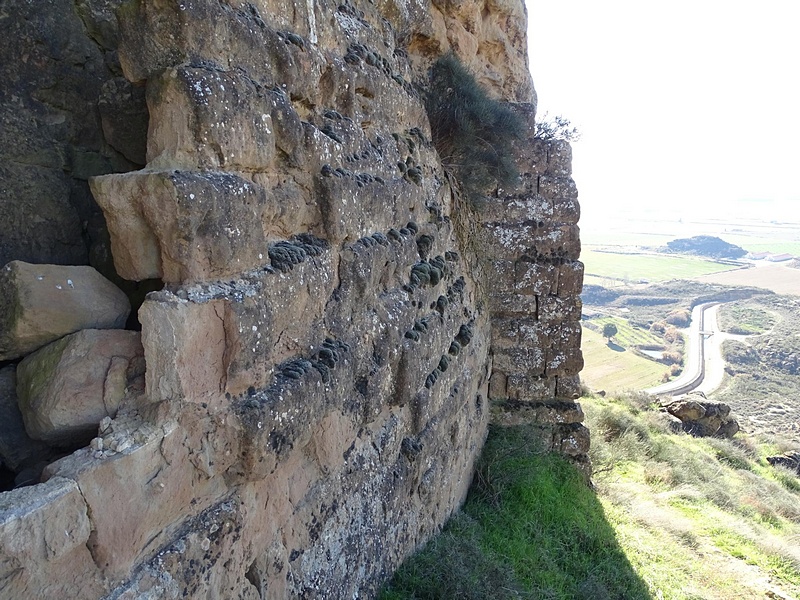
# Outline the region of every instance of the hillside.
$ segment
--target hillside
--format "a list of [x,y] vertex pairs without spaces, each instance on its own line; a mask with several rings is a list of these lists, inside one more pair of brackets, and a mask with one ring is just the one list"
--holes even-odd
[[571,478],[562,475],[571,468],[558,458],[532,453],[526,443],[526,428],[492,429],[465,507],[425,549],[408,561],[383,593],[383,600],[450,598],[645,599],[684,600],[706,598],[722,600],[789,598],[800,594],[800,479],[789,471],[769,467],[764,457],[781,449],[765,438],[739,435],[733,440],[702,439],[671,433],[666,420],[645,395],[620,398],[581,398],[593,434],[594,492],[584,485],[576,471]]

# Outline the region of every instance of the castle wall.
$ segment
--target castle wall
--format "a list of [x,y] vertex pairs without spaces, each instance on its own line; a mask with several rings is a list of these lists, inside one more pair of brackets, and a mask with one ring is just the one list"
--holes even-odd
[[[0,597],[212,598],[370,598],[404,558],[435,534],[463,501],[491,419],[502,426],[534,421],[542,432],[542,447],[563,452],[584,466],[588,439],[576,397],[581,364],[578,210],[567,144],[533,139],[535,98],[525,55],[525,12],[522,2],[330,1],[138,0],[119,8],[119,63],[127,81],[144,89],[149,114],[145,168],[91,178],[91,191],[106,219],[116,271],[127,281],[161,280],[165,287],[148,295],[138,314],[146,370],[142,386],[129,386],[114,419],[103,419],[93,443],[47,466],[38,485],[0,494]],[[481,212],[468,211],[436,151],[419,86],[433,60],[452,49],[495,97],[512,104],[527,129],[512,151],[520,176],[514,188],[491,191]]]

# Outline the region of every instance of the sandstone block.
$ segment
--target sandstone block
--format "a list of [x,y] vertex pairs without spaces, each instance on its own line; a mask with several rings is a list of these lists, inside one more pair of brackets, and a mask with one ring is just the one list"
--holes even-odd
[[137,280],[160,278],[169,282],[192,282],[226,278],[268,263],[268,242],[297,230],[307,219],[305,201],[297,196],[270,192],[262,187],[234,174],[215,172],[200,173],[181,171],[149,172],[145,171],[96,177],[91,182],[92,191],[105,213],[112,240],[112,250],[117,270],[123,278]]
[[144,371],[143,352],[138,332],[119,330],[84,330],[65,337],[28,356],[18,365],[17,382],[20,409],[29,435],[53,445],[70,448],[77,447],[89,441],[96,432],[98,423],[105,417],[115,415],[125,394],[127,386]]
[[0,589],[5,598],[83,597],[94,598],[102,596],[103,588],[99,578],[95,577],[96,568],[86,545],[91,531],[86,505],[77,484],[71,480],[59,477],[42,484],[21,488],[0,494]]
[[576,200],[578,196],[577,186],[571,177],[557,177],[546,175],[542,175],[539,180],[539,193],[546,198],[552,200]]
[[528,401],[509,400],[492,405],[492,423],[504,426],[512,426],[526,424],[550,425],[581,423],[584,419],[584,414],[580,405],[574,402],[542,401]]
[[502,316],[518,315],[523,316],[534,316],[538,314],[537,297],[531,295],[513,294],[491,295],[489,301],[489,305],[493,315]]
[[518,261],[516,264],[516,289],[519,293],[540,296],[545,296],[553,293],[558,289],[560,268],[550,264],[525,261]]
[[536,193],[535,186],[532,190],[527,190],[523,193],[495,198],[487,198],[481,208],[480,215],[481,220],[485,222],[501,222],[509,224],[532,222],[536,223],[541,222],[543,227],[545,222],[553,221],[554,202]]
[[484,224],[483,229],[483,239],[484,247],[487,257],[495,259],[515,260],[525,255],[535,260],[541,258],[552,261],[576,259],[580,252],[579,231],[577,225],[568,225],[554,226],[545,222],[541,228],[537,223],[509,224],[493,222]]
[[584,272],[584,264],[578,260],[573,260],[563,265],[558,268],[558,285],[557,292],[560,297],[577,296],[582,292]]
[[491,284],[491,294],[501,294],[510,293],[516,291],[515,284],[516,276],[515,269],[516,271],[515,262],[508,260],[488,260],[484,262]]
[[522,373],[530,375],[539,375],[545,372],[545,358],[541,347],[535,346],[518,346],[520,347],[500,348],[495,347],[494,354],[494,364],[496,369],[508,374],[517,373]]
[[572,149],[569,142],[561,140],[552,140],[547,143],[547,165],[545,175],[552,177],[570,177],[572,172]]
[[22,468],[35,466],[38,462],[50,456],[52,452],[49,446],[40,441],[32,440],[27,434],[17,401],[15,365],[0,369],[0,460],[13,471],[17,472]]
[[[148,164],[159,168],[178,167],[211,170],[266,171],[270,169],[276,152],[276,128],[272,118],[279,102],[288,103],[288,98],[280,92],[260,94],[253,81],[236,74],[202,69],[182,67],[168,70],[148,83],[148,93],[152,107],[147,154]],[[298,139],[303,135],[299,118],[292,110],[294,137]]]
[[507,380],[507,392],[508,398],[520,400],[547,400],[555,397],[556,379],[525,373],[509,373]]
[[557,398],[568,399],[578,399],[581,395],[581,386],[580,379],[578,372],[583,367],[582,353],[579,362],[574,365],[569,365],[568,371],[576,373],[572,375],[565,374],[558,376],[556,386],[555,394]]
[[492,345],[494,349],[523,348],[543,348],[543,334],[542,325],[536,320],[535,316],[529,316],[525,318],[509,317],[492,319]]
[[489,386],[489,398],[492,400],[496,400],[505,399],[507,396],[507,375],[497,370],[494,370],[491,376]]
[[14,359],[29,353],[69,333],[88,328],[111,329],[124,327],[130,308],[130,304],[125,294],[91,267],[83,266],[36,265],[18,261],[11,261],[0,272],[0,360]]
[[558,425],[553,429],[551,448],[555,451],[571,457],[577,457],[584,456],[588,453],[590,445],[590,430],[583,425],[578,423]]
[[148,124],[148,111],[145,100],[145,88],[134,86],[122,77],[118,77],[109,80],[103,85],[101,95],[98,101],[98,106],[104,138],[117,151],[133,164],[143,166],[146,161],[146,151]]
[[[213,428],[219,423],[196,424],[198,431],[190,432],[170,422],[162,422],[160,428],[150,438],[108,458],[93,459],[89,449],[80,450],[48,466],[44,475],[53,479],[69,478],[77,482],[92,519],[93,536],[88,543],[97,566],[109,583],[117,583],[128,577],[135,566],[151,556],[173,537],[190,513],[186,508],[191,506],[193,511],[201,511],[227,492],[222,476],[218,476],[216,469],[227,469],[223,456],[229,449],[224,445],[234,439],[234,433]],[[203,456],[211,459],[213,465],[202,465]],[[235,449],[228,453],[235,456]]]
[[556,321],[560,322],[573,321],[579,321],[581,317],[582,305],[580,298],[575,296],[566,298],[557,296],[548,295],[539,297],[539,307],[538,316],[541,321]]
[[739,430],[738,422],[731,415],[730,405],[723,403],[708,400],[701,394],[689,394],[688,396],[673,401],[664,406],[667,412],[682,421],[684,431],[695,436],[733,437]]
[[580,217],[580,204],[577,199],[571,198],[559,198],[552,201],[553,208],[552,215],[553,222],[568,224],[577,224]]

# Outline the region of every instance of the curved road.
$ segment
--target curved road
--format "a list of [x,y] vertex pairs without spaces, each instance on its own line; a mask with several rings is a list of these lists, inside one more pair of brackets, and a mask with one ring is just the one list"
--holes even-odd
[[723,381],[725,364],[721,350],[723,342],[730,339],[741,340],[750,336],[729,334],[720,331],[717,322],[717,314],[721,303],[703,303],[693,309],[689,331],[686,335],[687,352],[683,373],[673,381],[645,390],[647,393],[676,396],[691,391],[700,391],[707,395],[718,389]]

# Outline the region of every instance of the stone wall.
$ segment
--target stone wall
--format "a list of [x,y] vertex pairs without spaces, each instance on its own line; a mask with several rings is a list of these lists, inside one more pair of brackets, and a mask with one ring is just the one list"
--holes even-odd
[[[142,380],[135,352],[126,361],[116,405],[99,423],[92,443],[46,466],[40,484],[0,493],[0,597],[163,598],[370,598],[399,563],[438,530],[463,500],[492,415],[500,425],[534,420],[542,430],[542,444],[584,462],[588,440],[575,399],[580,367],[578,210],[567,144],[532,139],[535,99],[525,57],[525,14],[522,2],[308,1],[136,0],[120,7],[118,60],[127,81],[145,93],[149,123],[143,169],[93,177],[90,190],[106,216],[116,271],[127,281],[163,280],[138,310],[145,368]],[[431,61],[453,49],[493,95],[513,104],[529,129],[513,150],[521,176],[515,189],[491,191],[480,214],[468,211],[436,154],[420,90]],[[28,273],[19,263],[9,273]]]

